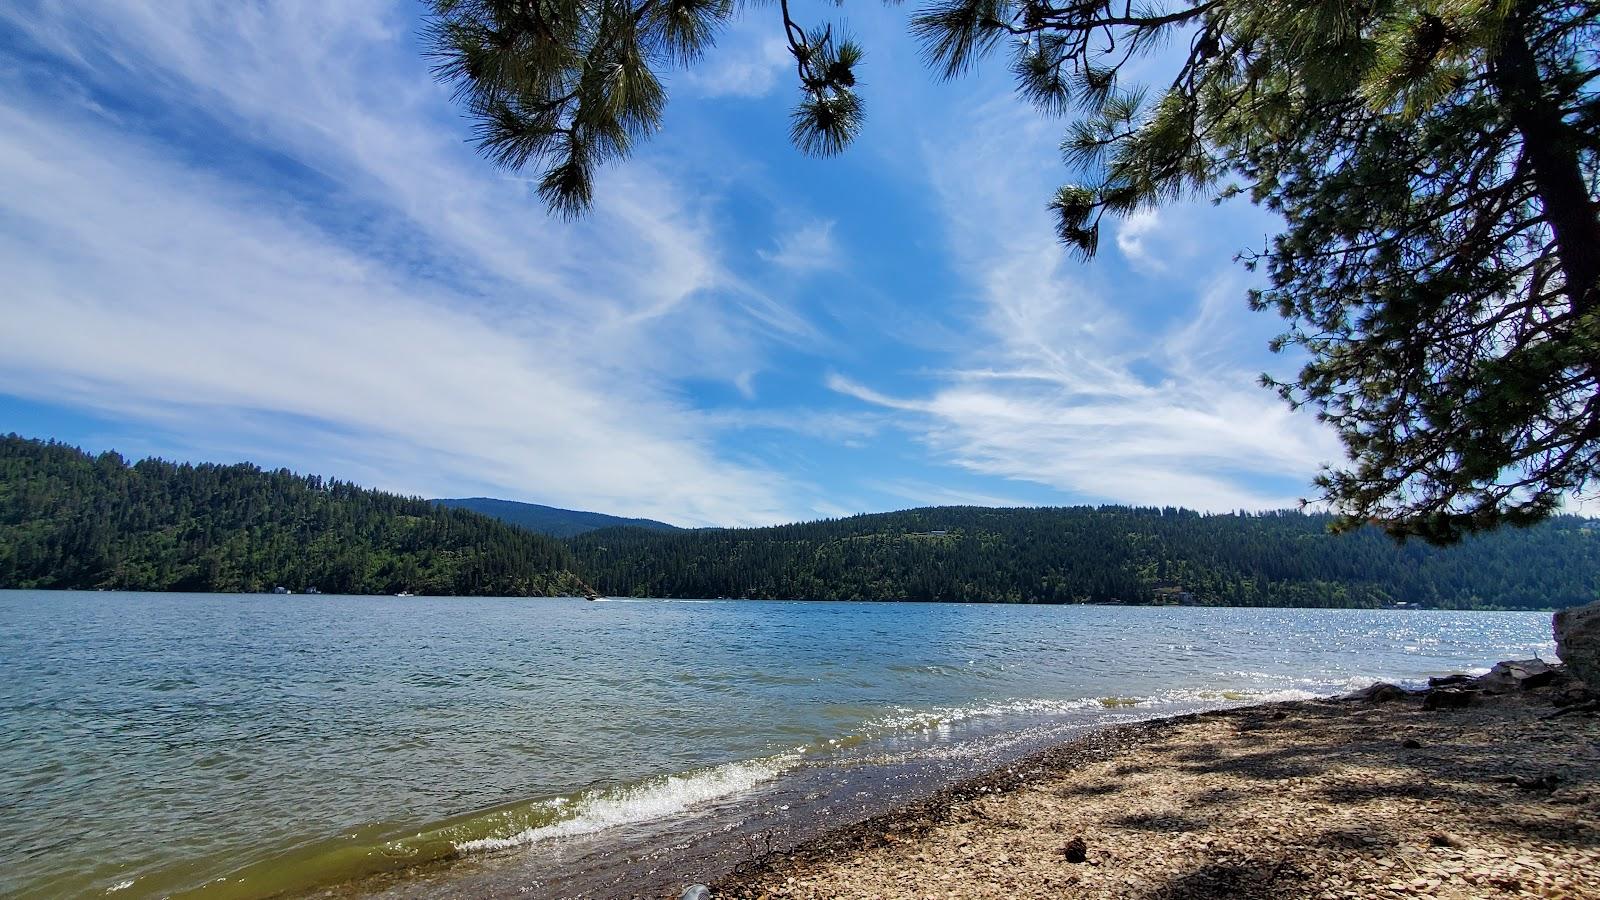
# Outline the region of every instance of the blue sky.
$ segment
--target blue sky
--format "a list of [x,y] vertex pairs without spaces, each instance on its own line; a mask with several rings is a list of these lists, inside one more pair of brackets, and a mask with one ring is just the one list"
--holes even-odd
[[840,159],[806,159],[787,144],[787,113],[796,93],[774,6],[749,6],[697,68],[672,73],[665,128],[632,158],[602,173],[594,213],[572,224],[547,216],[524,179],[490,167],[468,145],[470,126],[430,77],[417,40],[421,4],[378,0],[244,2],[17,0],[0,8],[0,399],[0,430],[174,459],[260,462],[426,496],[486,495],[693,524],[762,524],[930,504],[1022,505],[1121,502],[1221,510],[1292,505],[1339,449],[1332,435],[1255,384],[1259,372],[1292,373],[1293,363],[1264,349],[1281,323],[1244,305],[1249,276],[1230,260],[1273,230],[1272,220],[1247,205],[1196,202],[1140,214],[1109,229],[1092,266],[1070,259],[1054,240],[1044,203],[1067,176],[1056,151],[1064,127],[1016,101],[1001,58],[954,84],[932,79],[903,33],[907,8],[870,4],[795,6],[808,21],[842,21],[868,48],[860,76],[870,118],[860,141]]

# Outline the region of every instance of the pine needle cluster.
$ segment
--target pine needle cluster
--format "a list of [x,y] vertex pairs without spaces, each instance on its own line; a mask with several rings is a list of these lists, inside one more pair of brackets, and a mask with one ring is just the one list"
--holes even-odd
[[[593,205],[595,172],[603,164],[628,155],[638,141],[659,129],[667,99],[661,76],[668,67],[693,65],[709,47],[737,10],[736,0],[431,0],[426,36],[437,77],[455,87],[455,96],[475,122],[477,146],[492,161],[510,170],[541,169],[536,192],[553,211],[570,218]],[[863,119],[862,103],[854,88],[862,50],[854,41],[836,37],[831,27],[806,31],[791,18],[786,0],[781,1],[782,21],[803,94],[792,115],[792,138],[799,148],[817,156],[840,152],[859,132]]]

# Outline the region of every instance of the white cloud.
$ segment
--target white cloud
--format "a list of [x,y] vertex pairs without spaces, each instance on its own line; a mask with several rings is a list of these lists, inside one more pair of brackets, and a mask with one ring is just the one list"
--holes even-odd
[[1562,512],[1590,517],[1600,517],[1600,488],[1593,492],[1582,494],[1569,493],[1566,497],[1562,507]]
[[[429,81],[389,3],[146,4],[108,2],[14,8],[0,16],[67,59],[93,60],[89,79],[134,80],[213,121],[210,139],[231,151],[268,153],[300,170],[290,191],[231,176],[226,166],[194,161],[89,104],[30,94],[14,72],[0,78],[0,264],[9,282],[0,303],[0,373],[10,393],[196,436],[213,447],[274,448],[349,465],[325,473],[347,477],[370,471],[380,486],[435,495],[478,485],[511,496],[693,524],[770,522],[792,516],[791,484],[755,464],[727,464],[673,386],[681,378],[747,379],[761,367],[765,342],[812,340],[810,323],[727,272],[705,211],[640,164],[606,172],[596,213],[581,226],[561,226],[461,145],[453,110]],[[299,190],[328,192],[315,203],[296,203]]]
[[794,72],[794,60],[785,41],[773,34],[779,24],[769,21],[741,21],[731,32],[706,54],[705,59],[680,75],[682,82],[698,96],[710,98],[731,97],[751,99],[763,97],[772,91],[784,74]]
[[932,448],[968,471],[1051,486],[1075,498],[1145,504],[1179,504],[1207,510],[1291,505],[1320,465],[1339,456],[1333,436],[1256,386],[1249,363],[1261,354],[1254,328],[1241,322],[1246,313],[1238,274],[1218,260],[1219,275],[1189,279],[1204,286],[1197,302],[1178,304],[1168,316],[1141,321],[1111,299],[1092,270],[1068,259],[1056,243],[1040,198],[1048,195],[1048,182],[1018,172],[1050,172],[1050,135],[1037,125],[1038,116],[1008,100],[982,109],[958,139],[933,141],[926,158],[947,219],[949,245],[957,268],[978,288],[977,335],[956,371],[941,373],[921,396],[896,396],[835,374],[827,383],[836,391],[900,413]]
[[[1132,268],[1145,275],[1160,275],[1176,280],[1190,280],[1195,266],[1213,267],[1218,259],[1228,259],[1240,246],[1219,246],[1217,236],[1240,233],[1240,223],[1246,221],[1271,227],[1269,215],[1240,201],[1220,210],[1204,199],[1191,199],[1153,208],[1140,209],[1113,223],[1116,246]],[[1228,223],[1219,232],[1218,222]]]
[[1151,236],[1160,226],[1160,213],[1152,208],[1137,210],[1119,222],[1116,227],[1116,243],[1119,249],[1135,268],[1145,271],[1161,272],[1167,268],[1166,262],[1153,254],[1147,244]]
[[783,233],[779,236],[773,249],[756,251],[761,258],[775,265],[797,272],[814,271],[838,268],[842,261],[842,255],[833,236],[834,221],[829,220],[812,221]]

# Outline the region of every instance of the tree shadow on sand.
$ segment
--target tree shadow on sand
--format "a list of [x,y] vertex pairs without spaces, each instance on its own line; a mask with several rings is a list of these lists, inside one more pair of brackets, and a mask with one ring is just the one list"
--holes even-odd
[[[1317,872],[1331,863],[1359,869],[1369,885],[1428,892],[1414,886],[1410,864],[1430,853],[1452,853],[1459,843],[1451,834],[1411,829],[1402,837],[1375,821],[1351,825],[1348,814],[1360,816],[1369,803],[1415,803],[1418,816],[1442,809],[1480,838],[1498,835],[1505,846],[1559,845],[1590,851],[1600,847],[1600,749],[1592,739],[1594,728],[1573,719],[1553,724],[1548,708],[1532,696],[1506,699],[1504,723],[1483,723],[1481,710],[1427,710],[1414,698],[1377,708],[1363,703],[1302,704],[1288,711],[1265,709],[1233,712],[1237,739],[1172,751],[1173,766],[1194,774],[1226,776],[1260,783],[1259,793],[1216,788],[1191,796],[1169,798],[1179,812],[1137,814],[1106,821],[1107,826],[1147,831],[1178,823],[1221,836],[1244,823],[1233,821],[1228,811],[1295,779],[1315,778],[1311,798],[1346,814],[1347,821],[1318,834],[1255,847],[1234,845],[1160,882],[1129,893],[1149,900],[1306,897],[1319,892]],[[1480,884],[1486,890],[1519,888],[1516,877]],[[1209,817],[1197,815],[1202,809],[1223,811]]]

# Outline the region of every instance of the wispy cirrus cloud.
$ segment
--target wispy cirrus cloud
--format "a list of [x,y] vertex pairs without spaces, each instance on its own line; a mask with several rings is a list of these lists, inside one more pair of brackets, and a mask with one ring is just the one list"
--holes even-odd
[[779,235],[773,248],[758,250],[758,254],[763,260],[785,269],[798,272],[813,271],[838,268],[844,259],[833,234],[834,222],[830,220],[814,220],[791,229]]
[[1338,443],[1309,417],[1293,413],[1255,383],[1263,343],[1258,329],[1241,326],[1244,284],[1224,253],[1207,276],[1186,279],[1201,286],[1197,296],[1168,298],[1169,309],[1137,315],[1109,289],[1104,276],[1067,258],[1055,241],[1041,198],[1048,196],[1049,182],[1020,173],[1051,172],[1049,125],[1008,99],[979,109],[956,140],[942,140],[924,156],[943,209],[950,252],[981,300],[972,315],[978,335],[953,368],[931,375],[922,392],[883,391],[862,380],[836,374],[828,380],[834,391],[899,414],[903,425],[951,463],[971,472],[1048,486],[1071,498],[1150,504],[1180,504],[1205,509],[1259,508],[1293,504],[1321,463],[1338,458]]

